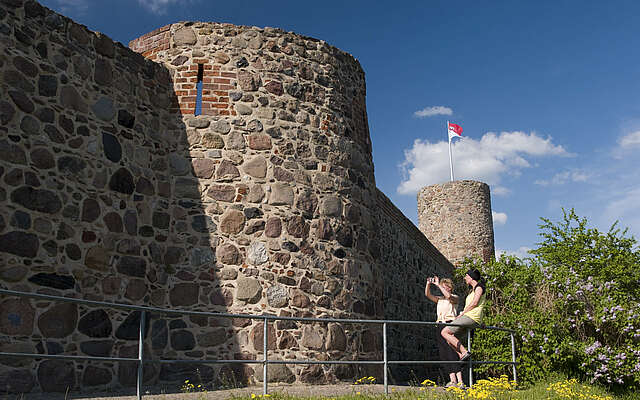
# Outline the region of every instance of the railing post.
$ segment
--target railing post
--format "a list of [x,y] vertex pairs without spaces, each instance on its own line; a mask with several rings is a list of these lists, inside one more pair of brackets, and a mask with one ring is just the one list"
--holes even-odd
[[268,367],[268,318],[264,318],[263,331],[263,355],[264,353],[263,360],[263,393],[264,395],[268,394],[268,382],[267,384]]
[[514,334],[512,333],[514,332],[510,332],[511,339],[512,359],[513,365],[512,363],[513,373],[513,379],[516,384],[517,384],[516,362],[515,343]]
[[142,399],[143,370],[144,340],[146,313],[145,311],[141,311],[140,315],[139,334],[139,342],[138,363],[137,386],[137,399],[140,400]]
[[[469,357],[469,387],[473,387],[473,366],[472,357]],[[467,331],[468,341],[468,346],[467,351],[471,353],[471,345],[472,347],[471,339],[471,333],[472,329],[468,329]]]
[[384,391],[385,395],[388,395],[388,368],[387,345],[387,324],[385,321],[383,324],[383,349],[384,371]]

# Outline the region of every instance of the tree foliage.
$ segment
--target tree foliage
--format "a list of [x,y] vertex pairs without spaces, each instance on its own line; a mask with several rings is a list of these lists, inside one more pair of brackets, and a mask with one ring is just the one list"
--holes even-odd
[[[563,220],[557,223],[542,218],[540,236],[542,240],[526,260],[504,255],[497,260],[483,265],[474,265],[482,270],[487,280],[489,308],[485,320],[486,325],[503,326],[516,330],[520,379],[530,382],[547,377],[550,373],[558,372],[614,387],[640,387],[640,255],[635,238],[627,235],[627,231],[618,229],[616,222],[607,233],[589,227],[586,219],[578,217],[573,209],[564,213]],[[510,360],[511,343],[508,336],[503,336],[491,331],[479,330],[474,341],[474,350],[483,359],[497,359]],[[482,369],[493,375],[497,373],[495,365]]]

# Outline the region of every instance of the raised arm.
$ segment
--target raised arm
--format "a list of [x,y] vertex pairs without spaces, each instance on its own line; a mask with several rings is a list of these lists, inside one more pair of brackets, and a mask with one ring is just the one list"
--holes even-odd
[[436,303],[438,302],[438,297],[434,295],[430,292],[431,281],[429,280],[428,279],[426,284],[425,291],[425,296],[430,300]]
[[450,292],[446,286],[441,284],[438,279],[437,281],[436,279],[436,284],[442,293],[444,298],[448,300],[452,303],[457,303],[458,301],[458,296]]

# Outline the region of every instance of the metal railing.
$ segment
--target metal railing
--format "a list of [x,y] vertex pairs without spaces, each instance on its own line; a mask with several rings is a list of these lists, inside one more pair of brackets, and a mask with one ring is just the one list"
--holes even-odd
[[[384,393],[388,395],[388,365],[401,364],[467,364],[469,372],[469,386],[473,385],[473,365],[496,364],[512,365],[513,380],[517,382],[515,346],[514,331],[505,328],[489,326],[482,326],[476,329],[494,330],[508,332],[511,338],[511,345],[512,361],[475,361],[470,358],[464,361],[420,360],[388,360],[387,353],[387,326],[391,324],[396,325],[421,325],[430,326],[454,325],[433,322],[396,320],[369,320],[325,318],[291,317],[267,315],[233,314],[183,310],[168,309],[80,299],[57,296],[0,289],[0,295],[12,296],[44,300],[64,302],[92,306],[135,311],[140,311],[140,316],[138,342],[138,358],[85,356],[48,354],[0,352],[0,356],[9,357],[22,357],[38,359],[59,359],[81,361],[119,361],[134,362],[138,363],[137,376],[137,398],[142,399],[143,372],[144,364],[194,363],[207,364],[263,364],[263,394],[268,394],[268,378],[267,373],[269,364],[297,364],[310,365],[314,364],[337,365],[343,364],[362,365],[384,365]],[[144,359],[144,339],[146,331],[146,313],[175,314],[208,317],[241,318],[263,320],[263,360],[181,359]],[[268,324],[270,320],[285,320],[305,322],[309,322],[382,325],[383,343],[383,360],[341,360],[329,361],[307,360],[269,360],[268,355]],[[471,331],[468,329],[468,350],[471,351]]]

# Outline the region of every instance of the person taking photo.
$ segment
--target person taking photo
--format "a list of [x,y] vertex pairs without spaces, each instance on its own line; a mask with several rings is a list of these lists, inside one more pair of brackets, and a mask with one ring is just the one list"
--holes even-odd
[[[459,361],[459,356],[448,344],[440,332],[447,326],[440,324],[445,323],[451,323],[457,317],[457,306],[459,299],[453,292],[453,281],[448,278],[440,279],[436,276],[427,279],[425,290],[425,296],[436,304],[436,311],[438,327],[437,341],[440,360],[445,361],[442,365],[443,372],[449,376],[449,381],[446,386],[463,386],[461,364],[453,363],[449,363],[446,361]],[[431,291],[432,286],[436,286],[443,295],[434,295]]]

